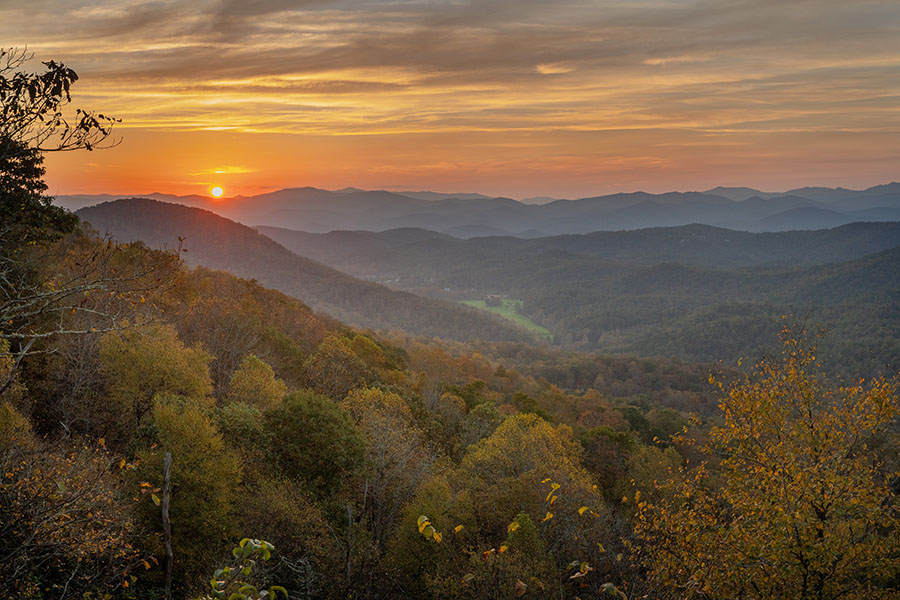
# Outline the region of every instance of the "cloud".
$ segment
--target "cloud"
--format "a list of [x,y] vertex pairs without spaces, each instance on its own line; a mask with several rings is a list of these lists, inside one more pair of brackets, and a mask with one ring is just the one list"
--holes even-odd
[[543,75],[562,74],[570,73],[575,70],[575,67],[561,63],[542,63],[537,65],[536,70]]
[[849,132],[874,136],[899,131],[900,65],[900,3],[893,0],[557,0],[18,0],[0,3],[0,39],[11,45],[29,45],[39,59],[63,60],[83,76],[74,90],[78,102],[124,118],[123,127],[172,131],[220,130],[241,132],[344,136],[375,136],[429,133],[545,136],[549,132],[645,131],[658,142],[664,131],[687,140],[687,133],[731,136],[726,145],[733,147],[747,136],[780,133]]
[[244,174],[256,172],[256,170],[241,166],[223,166],[192,173],[190,174],[196,176],[201,175]]
[[681,56],[675,56],[652,58],[645,59],[641,64],[653,66],[665,66],[670,64],[685,63],[698,63],[707,62],[713,59],[709,56],[683,55]]

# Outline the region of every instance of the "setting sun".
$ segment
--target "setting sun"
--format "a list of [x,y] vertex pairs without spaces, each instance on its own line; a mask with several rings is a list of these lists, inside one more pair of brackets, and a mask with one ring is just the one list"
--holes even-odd
[[210,189],[210,193],[213,197],[218,198],[222,197],[224,193],[224,189],[223,188],[219,186],[215,186]]

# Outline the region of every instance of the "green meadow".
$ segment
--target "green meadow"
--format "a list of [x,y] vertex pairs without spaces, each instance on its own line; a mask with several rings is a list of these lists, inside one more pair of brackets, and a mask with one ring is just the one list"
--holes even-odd
[[500,306],[487,306],[484,300],[467,300],[462,303],[476,308],[492,312],[512,321],[538,335],[550,338],[552,334],[549,330],[533,321],[527,317],[517,312],[518,307],[522,304],[522,300],[503,299]]

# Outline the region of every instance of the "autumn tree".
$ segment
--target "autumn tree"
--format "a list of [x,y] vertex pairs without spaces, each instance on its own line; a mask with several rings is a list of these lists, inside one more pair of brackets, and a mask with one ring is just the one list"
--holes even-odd
[[156,394],[172,394],[198,399],[208,398],[212,393],[212,383],[207,369],[211,356],[199,347],[187,348],[178,338],[174,328],[168,325],[155,324],[144,327],[108,333],[101,339],[100,352],[102,367],[107,379],[107,393],[117,414],[112,417],[119,422],[121,435],[138,426],[153,407],[153,399]]
[[31,55],[26,50],[2,49],[0,53],[0,214],[4,215],[0,223],[0,339],[7,341],[0,350],[0,355],[14,358],[13,367],[0,382],[0,395],[13,384],[26,355],[55,352],[55,339],[119,329],[137,305],[144,305],[148,294],[165,284],[180,267],[180,259],[174,254],[149,251],[140,244],[116,244],[99,238],[86,228],[78,229],[78,217],[53,204],[44,181],[43,154],[49,152],[96,149],[112,145],[109,138],[115,119],[80,109],[70,111],[70,88],[79,78],[73,70],[55,61],[43,62],[44,72],[33,73],[23,70]]
[[237,500],[235,514],[241,531],[252,532],[273,543],[276,548],[276,558],[265,566],[271,581],[276,581],[287,589],[289,598],[318,598],[331,596],[327,592],[340,577],[329,566],[336,563],[338,550],[328,524],[321,510],[301,488],[289,480],[277,480],[263,477],[246,486]]
[[[171,471],[172,491],[170,513],[177,580],[183,589],[197,585],[191,578],[205,572],[226,540],[236,534],[234,521],[230,518],[236,501],[242,470],[237,454],[225,446],[221,435],[206,413],[205,406],[189,398],[169,394],[157,396],[151,414],[157,441],[138,452],[139,466],[135,473],[137,481],[157,490],[162,488],[164,455],[169,452],[172,458]],[[159,508],[147,499],[142,503],[145,526],[152,531],[160,532],[161,524]]]
[[897,419],[900,410],[896,383],[879,379],[847,386],[829,384],[817,369],[815,346],[794,337],[786,328],[782,357],[760,361],[752,377],[722,389],[723,424],[713,428],[705,452],[707,461],[696,468],[682,470],[681,476],[665,486],[657,501],[637,504],[637,533],[641,541],[641,560],[668,598],[782,598],[815,599],[900,597],[896,578],[900,570],[900,499],[897,494],[898,473],[886,471],[879,455],[870,448],[873,437]]
[[375,389],[353,390],[341,405],[353,418],[367,442],[367,465],[360,475],[365,479],[361,486],[365,491],[362,513],[366,516],[369,527],[377,543],[383,546],[398,518],[403,505],[413,496],[420,483],[428,476],[437,456],[414,421],[412,412],[403,398],[396,394]]
[[[581,449],[568,425],[555,426],[531,413],[508,417],[490,436],[469,447],[454,477],[456,487],[466,490],[470,496],[479,533],[489,546],[482,551],[489,551],[492,546],[499,556],[495,576],[507,582],[525,566],[546,585],[557,585],[545,579],[551,573],[567,582],[572,573],[566,574],[566,567],[573,561],[584,562],[598,572],[609,570],[610,554],[605,549],[609,544],[608,511],[598,490],[581,464]],[[500,550],[511,533],[510,522],[515,519],[524,524],[525,518],[516,517],[522,512],[538,527],[544,559],[539,566],[514,553],[507,557]],[[593,577],[576,583],[597,586],[603,580]]]
[[0,405],[0,552],[0,598],[75,598],[102,597],[124,591],[133,581],[132,574],[146,570],[141,564],[143,558],[136,550],[131,503],[121,497],[112,457],[100,446],[79,441],[52,443],[28,438],[27,423],[13,413],[8,405]]
[[305,362],[303,368],[304,378],[308,387],[336,401],[342,400],[351,390],[362,387],[372,380],[372,374],[364,362],[354,351],[350,341],[345,337],[332,332],[323,340],[317,349]]
[[227,399],[232,402],[240,402],[257,407],[263,411],[271,409],[278,405],[287,391],[287,385],[281,380],[276,378],[273,370],[269,365],[251,353],[244,358],[230,380],[227,395]]

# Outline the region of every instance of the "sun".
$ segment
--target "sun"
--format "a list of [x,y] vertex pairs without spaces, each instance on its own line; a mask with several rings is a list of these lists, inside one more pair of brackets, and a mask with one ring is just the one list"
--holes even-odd
[[213,197],[217,198],[221,198],[224,194],[224,189],[220,186],[215,186],[210,189],[210,193]]

